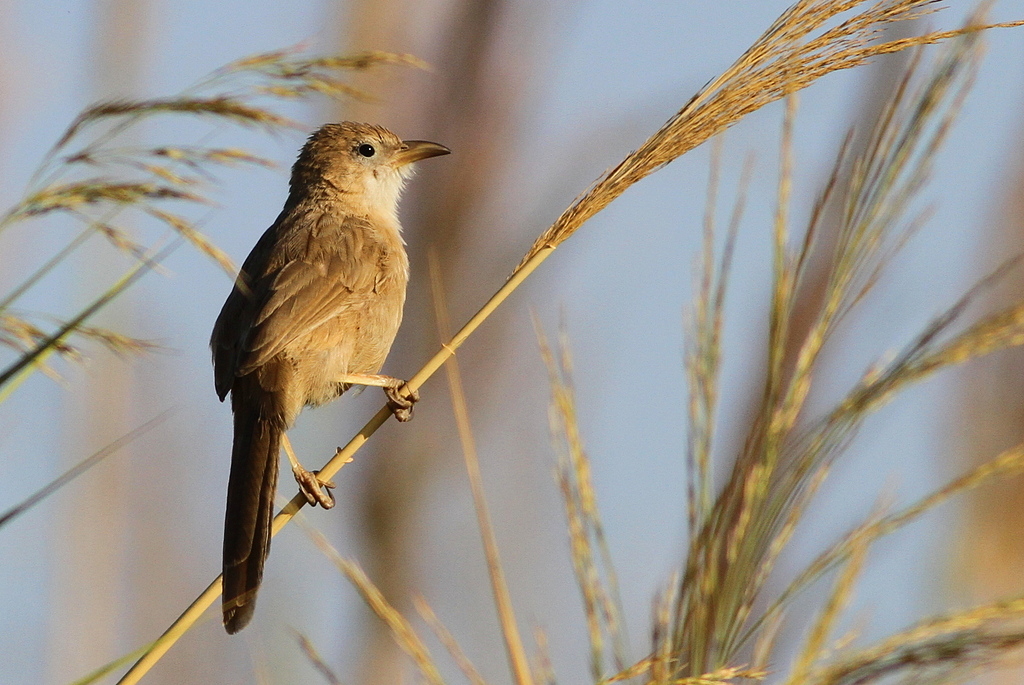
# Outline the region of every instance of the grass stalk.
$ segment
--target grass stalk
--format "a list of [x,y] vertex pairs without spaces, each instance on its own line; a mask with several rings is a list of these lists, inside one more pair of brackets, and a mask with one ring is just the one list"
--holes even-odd
[[149,270],[154,268],[178,246],[179,242],[174,242],[152,256],[139,261],[106,291],[53,334],[39,343],[35,348],[24,354],[15,362],[0,373],[0,404],[36,369],[39,368],[52,353],[71,335],[80,329],[85,322],[133,284]]
[[549,419],[552,441],[556,451],[556,477],[561,491],[569,535],[571,557],[578,587],[581,591],[591,651],[591,672],[595,681],[601,681],[605,675],[606,636],[612,647],[613,665],[616,671],[623,671],[627,662],[627,650],[617,580],[598,511],[589,458],[585,452],[577,419],[575,393],[572,378],[572,364],[567,336],[560,334],[558,357],[554,354],[539,322],[534,316],[534,325],[542,358],[548,371],[551,396]]
[[373,612],[386,624],[399,647],[411,657],[425,680],[431,685],[444,685],[443,679],[427,647],[409,623],[394,606],[390,604],[357,563],[342,557],[329,543],[323,534],[306,523],[303,527],[320,551],[324,553],[350,581]]
[[869,647],[856,651],[817,671],[805,681],[810,685],[862,685],[896,675],[907,675],[933,669],[952,669],[963,671],[995,661],[1024,644],[1024,631],[1014,627],[1024,615],[1024,597],[984,605],[968,611],[924,621],[917,626],[889,637]]
[[303,653],[316,670],[322,675],[329,685],[343,685],[341,681],[324,660],[310,639],[302,633],[296,632],[296,638]]
[[4,512],[0,512],[0,528],[41,502],[106,458],[132,442],[160,424],[170,416],[173,410],[166,410],[153,418],[125,434],[76,464],[22,501]]
[[418,614],[431,629],[440,642],[445,646],[453,660],[467,678],[471,685],[489,685],[469,659],[447,627],[442,623],[428,603],[420,595],[414,595],[413,600]]
[[[467,405],[457,358],[452,354],[446,365],[451,400],[459,435],[479,529],[484,549],[490,582],[510,666],[517,685],[533,685],[532,674],[517,624],[501,561],[493,525],[487,504],[474,437],[470,423]],[[430,276],[437,328],[442,341],[450,338],[450,320],[444,295],[442,279],[436,253],[431,250],[429,254]]]

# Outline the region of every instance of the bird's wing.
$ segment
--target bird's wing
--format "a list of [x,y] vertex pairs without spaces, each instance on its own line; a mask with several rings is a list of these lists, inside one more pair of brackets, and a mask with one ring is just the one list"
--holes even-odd
[[307,336],[325,323],[362,308],[372,299],[383,274],[391,272],[386,262],[394,257],[379,233],[364,217],[338,218],[322,215],[312,225],[296,230],[282,231],[272,253],[285,258],[270,260],[252,281],[252,310],[243,314],[246,325],[238,333],[233,376],[244,375],[276,356],[300,337]]
[[234,287],[223,305],[213,329],[210,342],[213,358],[215,387],[222,402],[233,386],[244,341],[251,327],[257,303],[256,293],[265,289],[263,276],[266,272],[278,238],[279,230],[286,215],[283,211],[275,224],[265,231],[244,262]]

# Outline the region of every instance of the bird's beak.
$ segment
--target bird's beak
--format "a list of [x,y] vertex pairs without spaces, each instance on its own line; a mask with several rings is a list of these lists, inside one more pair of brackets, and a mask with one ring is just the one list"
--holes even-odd
[[408,140],[403,142],[402,148],[397,152],[396,156],[397,166],[402,166],[428,158],[443,155],[450,154],[450,149],[437,143],[419,140]]

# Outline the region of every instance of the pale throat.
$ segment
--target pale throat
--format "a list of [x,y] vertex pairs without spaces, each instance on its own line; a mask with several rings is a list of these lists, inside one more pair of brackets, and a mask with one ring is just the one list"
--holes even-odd
[[400,230],[400,225],[398,221],[398,202],[406,181],[412,174],[411,164],[400,168],[383,167],[375,169],[364,177],[364,198],[369,212],[389,221],[396,229]]

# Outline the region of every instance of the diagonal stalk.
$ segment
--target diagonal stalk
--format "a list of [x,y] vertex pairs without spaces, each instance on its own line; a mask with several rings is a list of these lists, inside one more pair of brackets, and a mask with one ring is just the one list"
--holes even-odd
[[[454,354],[457,349],[512,293],[554,250],[555,246],[549,245],[536,252],[530,259],[514,272],[512,276],[455,335],[448,344],[442,345],[441,349],[407,382],[407,390],[417,390]],[[222,594],[221,578],[219,575],[206,589],[152,645],[149,649],[118,682],[118,685],[131,685],[138,682],[181,636],[188,631],[202,614]],[[349,442],[344,448],[338,450],[320,471],[320,477],[329,481],[392,415],[391,410],[386,406],[380,409]],[[273,520],[272,535],[276,535],[307,502],[303,493],[297,493]]]
[[58,345],[79,329],[82,324],[122,293],[150,269],[154,268],[179,245],[181,241],[176,241],[151,258],[144,258],[129,270],[105,292],[52,335],[38,344],[35,349],[21,356],[16,362],[0,373],[0,404],[50,355],[56,350]]

